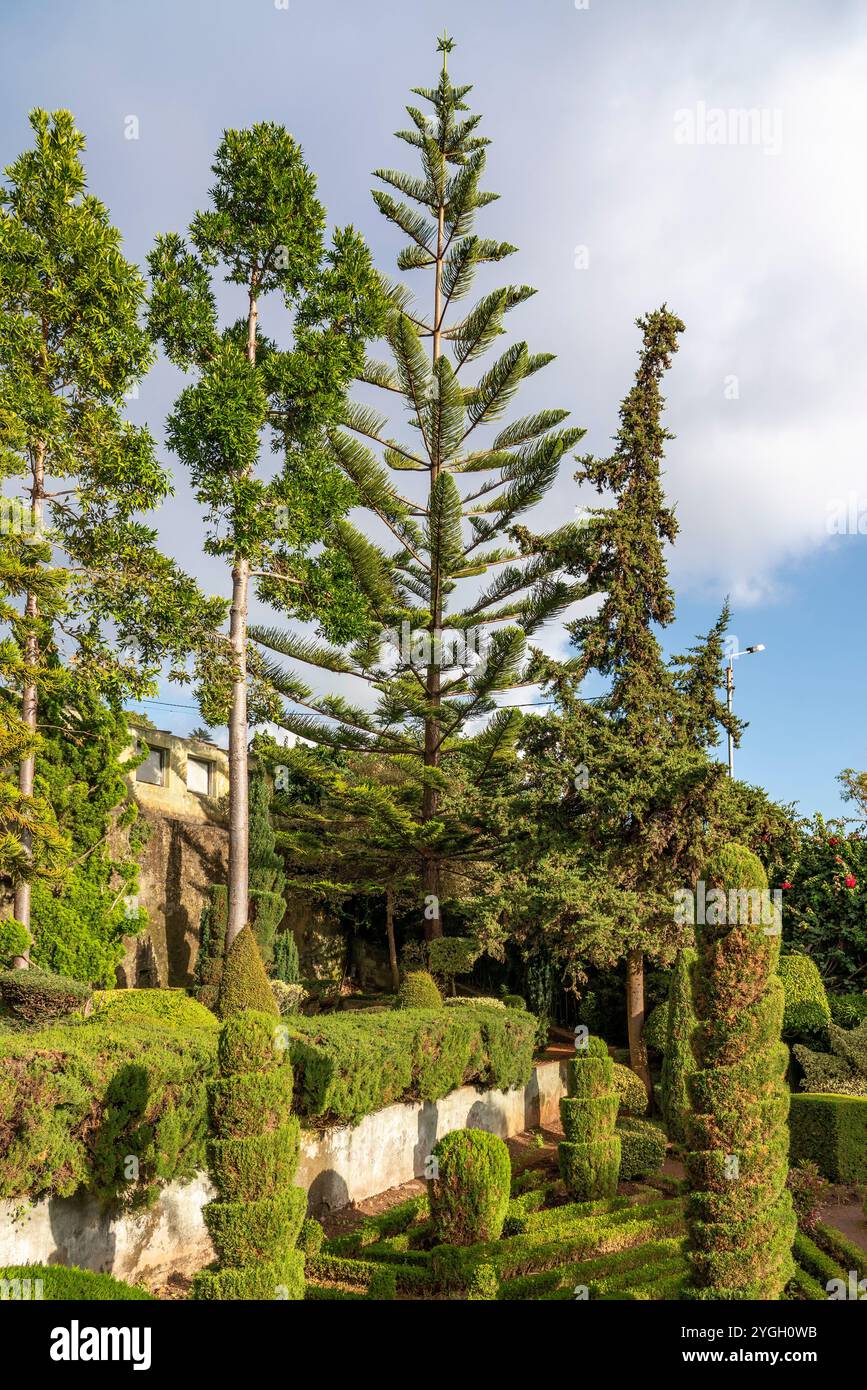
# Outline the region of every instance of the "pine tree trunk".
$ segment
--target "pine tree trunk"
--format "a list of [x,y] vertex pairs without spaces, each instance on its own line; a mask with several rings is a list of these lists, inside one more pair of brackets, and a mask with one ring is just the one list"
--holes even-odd
[[[235,667],[229,728],[229,880],[227,924],[225,943],[226,953],[249,919],[249,791],[246,645],[249,596],[250,566],[246,557],[236,553],[232,574],[233,585],[230,624],[230,644]],[[256,363],[257,297],[258,276],[254,270],[249,295],[246,355],[252,366]]]
[[644,966],[643,953],[639,950],[632,950],[627,954],[626,973],[626,983],[628,1036],[631,1068],[643,1082],[648,1096],[648,1103],[652,1104],[653,1090],[643,1032],[645,1017],[644,978]]
[[[430,580],[431,594],[431,619],[429,631],[431,642],[431,661],[427,670],[426,699],[429,706],[439,708],[441,686],[440,675],[442,611],[442,578],[440,561],[432,555]],[[424,937],[429,940],[442,935],[440,904],[440,865],[437,859],[426,856],[423,863]],[[445,243],[444,234],[445,208],[441,204],[438,219],[432,346],[432,360],[434,367],[441,354],[442,304],[442,274]],[[424,766],[435,768],[439,766],[440,723],[438,718],[430,717],[425,720]],[[422,824],[434,818],[437,814],[439,795],[435,788],[426,786],[423,791]],[[439,476],[441,459],[435,450],[431,459],[430,478],[432,490]]]
[[395,994],[399,990],[400,980],[394,932],[393,897],[393,892],[391,888],[386,888],[386,927],[392,984]]
[[[38,636],[31,630],[26,639],[24,657],[26,670],[31,673],[25,680],[22,692],[22,720],[35,739],[37,730],[38,710],[38,692],[34,674],[39,657]],[[31,534],[38,538],[42,528],[44,509],[44,482],[45,446],[41,441],[36,447],[33,461],[31,497]],[[31,918],[31,888],[29,880],[22,880],[16,887],[13,912],[16,919],[29,929]],[[30,751],[21,761],[19,768],[19,792],[22,798],[33,796],[35,773],[35,751]],[[27,596],[25,610],[26,617],[35,623],[38,613],[38,600],[35,593],[31,592]],[[32,844],[30,832],[22,829],[21,840],[27,859],[32,856]],[[14,968],[29,968],[29,950],[14,959]]]

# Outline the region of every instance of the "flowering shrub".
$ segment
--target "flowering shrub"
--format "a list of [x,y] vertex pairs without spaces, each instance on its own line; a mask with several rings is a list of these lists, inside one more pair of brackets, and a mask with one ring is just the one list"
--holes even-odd
[[814,960],[826,985],[838,992],[861,991],[867,986],[867,837],[856,831],[848,831],[842,822],[827,822],[817,815],[802,840],[797,863],[779,885],[784,891],[784,939],[788,949],[806,953]]

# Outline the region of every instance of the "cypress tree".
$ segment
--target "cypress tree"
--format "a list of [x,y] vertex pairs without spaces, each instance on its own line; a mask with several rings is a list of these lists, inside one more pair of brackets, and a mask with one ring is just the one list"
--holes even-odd
[[694,998],[697,1021],[693,1042],[698,1067],[687,1082],[693,1111],[687,1120],[687,1175],[691,1191],[687,1203],[691,1296],[703,1299],[780,1299],[793,1270],[791,1251],[796,1225],[787,1180],[789,1141],[787,1122],[789,1095],[785,1080],[789,1049],[780,1040],[785,1000],[782,983],[776,972],[780,941],[779,924],[763,926],[754,903],[736,895],[767,890],[767,878],[758,858],[744,847],[731,842],[718,850],[704,869],[705,890],[722,889],[727,897],[724,907],[708,903],[707,921],[696,923],[697,947]]
[[[573,601],[577,586],[559,576],[564,545],[576,532],[571,523],[541,541],[520,524],[523,514],[540,501],[557,476],[560,461],[584,431],[560,427],[568,412],[545,408],[484,434],[504,413],[520,385],[552,359],[517,341],[468,381],[476,365],[503,331],[504,316],[534,293],[524,284],[494,289],[461,313],[479,267],[508,258],[516,248],[478,235],[475,216],[497,196],[481,188],[488,140],[477,132],[481,118],[467,107],[468,85],[454,85],[447,70],[452,39],[441,38],[442,65],[436,86],[413,89],[425,109],[408,105],[410,126],[396,135],[419,156],[420,174],[379,169],[375,205],[408,242],[398,257],[399,270],[429,277],[427,304],[416,303],[403,286],[393,291],[385,337],[394,363],[368,360],[360,378],[407,412],[410,435],[392,438],[386,418],[367,406],[352,404],[328,434],[332,457],[357,489],[359,500],[398,544],[388,555],[345,523],[340,526],[344,547],[375,618],[374,630],[348,653],[270,628],[250,628],[267,651],[367,683],[379,696],[374,710],[336,696],[317,696],[295,674],[266,659],[266,671],[287,702],[280,725],[321,745],[391,760],[400,767],[401,792],[390,812],[368,796],[371,817],[392,827],[403,858],[412,857],[425,904],[424,935],[440,935],[444,870],[457,861],[470,864],[480,815],[462,816],[448,790],[449,764],[461,764],[479,799],[497,780],[502,762],[512,756],[521,716],[516,709],[498,710],[496,695],[534,681],[534,657],[527,658],[526,638]],[[482,734],[462,739],[468,721],[488,721]]]
[[688,1079],[696,1068],[693,1046],[693,1036],[696,1024],[692,979],[696,958],[696,951],[688,946],[678,951],[673,970],[668,997],[666,1034],[660,1087],[662,1106],[669,1139],[682,1145],[686,1138],[686,1126],[690,1108],[688,1092]]

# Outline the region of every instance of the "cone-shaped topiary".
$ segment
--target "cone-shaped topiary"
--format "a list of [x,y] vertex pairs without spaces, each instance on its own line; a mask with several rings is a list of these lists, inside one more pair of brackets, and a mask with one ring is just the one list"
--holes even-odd
[[304,1298],[304,1254],[295,1248],[306,1216],[307,1193],[291,1183],[298,1164],[299,1123],[292,1113],[293,1071],[281,1049],[273,1017],[249,1010],[232,1015],[222,1029],[218,1046],[219,1077],[207,1084],[208,1108],[212,1136],[207,1151],[209,1172],[219,1196],[202,1211],[220,1266],[201,1271],[194,1280],[192,1298],[199,1300],[299,1300]]
[[414,971],[406,974],[401,982],[394,1007],[404,1009],[415,1008],[434,1009],[441,1008],[443,1004],[442,996],[432,976],[426,971]]
[[435,1174],[428,1183],[430,1210],[435,1234],[438,1242],[456,1245],[466,1245],[497,1240],[501,1234],[510,1195],[511,1169],[509,1153],[504,1141],[496,1135],[480,1130],[461,1130],[448,1133],[435,1146],[432,1153]]
[[696,924],[697,949],[693,996],[697,1022],[692,1041],[698,1068],[687,1082],[692,1111],[687,1120],[687,1175],[691,1191],[687,1202],[690,1278],[687,1297],[718,1300],[779,1299],[793,1271],[791,1249],[796,1223],[786,1184],[789,1140],[787,1124],[789,1097],[784,1081],[789,1051],[780,1040],[785,995],[775,968],[779,952],[778,922],[762,923],[759,902],[768,880],[758,859],[744,847],[732,843],[719,850],[704,871],[707,894],[705,921]]
[[560,1171],[564,1182],[576,1200],[593,1200],[612,1197],[616,1194],[621,1158],[621,1142],[615,1128],[620,1099],[614,1080],[614,1066],[603,1040],[588,1036],[568,1065],[568,1096],[560,1100],[560,1113],[565,1139],[558,1147]]
[[247,1009],[251,1009],[279,1017],[279,1012],[252,929],[248,923],[234,940],[227,954],[220,982],[216,1011],[219,1017],[226,1018]]
[[686,1140],[686,1121],[690,1106],[687,1088],[688,1077],[697,1069],[692,1044],[692,1038],[696,1024],[693,996],[692,975],[697,956],[696,950],[687,947],[680,950],[676,958],[670,986],[667,1010],[667,1022],[660,1091],[662,1106],[669,1138],[675,1143],[684,1144]]

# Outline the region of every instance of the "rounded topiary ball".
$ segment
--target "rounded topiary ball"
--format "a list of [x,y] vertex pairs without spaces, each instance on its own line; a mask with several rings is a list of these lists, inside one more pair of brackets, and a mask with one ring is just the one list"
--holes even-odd
[[438,1141],[432,1153],[435,1175],[428,1183],[431,1217],[436,1238],[441,1243],[464,1246],[500,1238],[509,1200],[511,1173],[510,1157],[506,1144],[497,1136],[482,1130],[452,1131]]
[[432,976],[426,971],[416,971],[407,973],[401,983],[395,1003],[396,1008],[407,1009],[411,1008],[428,1009],[437,1009],[443,1006],[442,996]]

